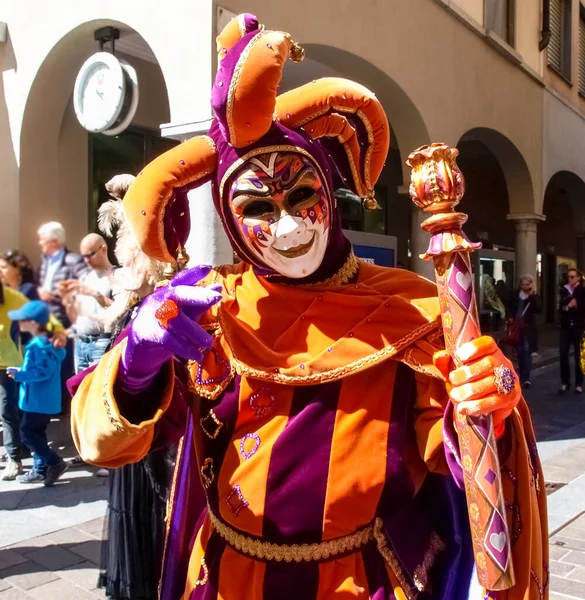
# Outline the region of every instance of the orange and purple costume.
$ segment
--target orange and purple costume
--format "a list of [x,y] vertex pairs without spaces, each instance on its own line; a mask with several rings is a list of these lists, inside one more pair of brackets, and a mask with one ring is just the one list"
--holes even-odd
[[[372,93],[351,81],[325,79],[277,97],[277,86],[286,57],[301,52],[286,33],[265,31],[251,15],[239,15],[218,38],[220,64],[212,99],[216,119],[208,135],[189,140],[148,165],[127,193],[123,206],[142,249],[157,260],[173,261],[188,232],[187,190],[211,178],[218,209],[241,263],[214,269],[199,285],[220,285],[223,299],[203,316],[199,324],[213,335],[213,343],[200,362],[168,361],[147,391],[134,397],[119,390],[116,377],[127,340],[122,340],[81,383],[71,408],[74,438],[81,455],[90,462],[112,468],[141,459],[166,431],[165,419],[175,405],[186,403],[190,409],[171,489],[160,597],[165,600],[362,599],[469,598],[474,562],[451,404],[442,373],[432,361],[443,345],[435,285],[411,273],[359,262],[342,233],[331,189],[344,183],[371,205],[374,185],[387,156],[389,129],[383,109]],[[227,194],[240,166],[248,160],[282,152],[299,154],[313,161],[327,187],[328,204],[318,205],[331,230],[330,243],[320,268],[304,280],[288,280],[266,268],[242,241],[239,221],[228,214]],[[499,445],[516,575],[516,587],[490,597],[514,600],[547,598],[548,569],[545,491],[528,410],[522,399],[505,422]],[[250,231],[260,243],[264,231]]]

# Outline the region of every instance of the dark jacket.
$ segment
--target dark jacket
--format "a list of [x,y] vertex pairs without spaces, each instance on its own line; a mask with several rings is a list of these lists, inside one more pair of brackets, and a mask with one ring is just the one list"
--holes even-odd
[[536,314],[542,311],[542,303],[539,294],[532,294],[526,299],[521,299],[517,291],[508,305],[506,318],[510,319],[522,318],[522,335],[527,337],[532,344],[536,339]]
[[[574,328],[581,329],[585,328],[585,288],[581,283],[574,288],[572,295],[568,286],[561,287],[560,294],[559,306],[560,318],[560,324],[561,328]],[[577,306],[573,308],[565,309],[573,298],[576,300]]]
[[[71,252],[66,247],[63,258],[56,271],[52,284],[51,292],[57,293],[59,283],[66,280],[75,279],[79,279],[80,276],[88,270],[82,258],[79,254]],[[55,316],[67,329],[71,324],[60,298],[57,296],[54,300],[48,303],[50,310]],[[49,258],[43,257],[39,272],[39,285],[42,286],[46,275],[49,263]]]

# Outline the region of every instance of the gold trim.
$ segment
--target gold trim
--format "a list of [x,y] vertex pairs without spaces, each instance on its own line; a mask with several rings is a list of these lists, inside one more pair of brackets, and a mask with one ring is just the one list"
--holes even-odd
[[282,562],[310,562],[327,560],[339,555],[357,550],[374,539],[374,525],[370,525],[352,534],[338,538],[318,543],[297,545],[275,544],[250,537],[237,531],[223,522],[209,509],[210,522],[220,537],[226,541],[233,548],[244,554],[260,560]]
[[[177,453],[173,475],[169,496],[166,504],[165,525],[165,533],[162,560],[163,570],[165,563],[170,526],[177,482],[184,442],[184,436],[181,436],[178,446]],[[159,578],[158,593],[158,599],[161,600],[162,586],[162,572]]]
[[197,579],[195,583],[194,582],[194,587],[201,586],[205,585],[208,581],[209,576],[209,572],[208,568],[206,564],[205,557],[203,557],[200,562],[201,567],[203,570],[203,578],[201,579]]
[[[209,400],[216,400],[232,381],[235,375],[234,370],[230,362],[230,372],[225,379],[218,383],[214,384],[198,384],[196,380],[199,363],[196,361],[188,361],[187,366],[188,380],[187,382],[189,391],[194,393]],[[222,333],[220,332],[216,337]]]
[[226,116],[229,132],[229,141],[231,145],[235,146],[236,142],[232,113],[233,106],[235,99],[234,97],[241,72],[250,53],[259,40],[269,32],[260,31],[257,35],[252,38],[240,55],[232,75],[228,92],[226,107]]
[[305,285],[295,286],[302,289],[307,288],[311,288],[317,286],[340,286],[347,283],[358,273],[360,265],[360,260],[355,255],[352,249],[345,263],[334,275],[323,281]]
[[376,519],[374,527],[374,538],[377,544],[378,551],[391,568],[408,600],[415,600],[417,593],[410,583],[409,583],[403,570],[391,548],[384,530],[384,525],[382,519]]
[[[200,419],[200,424],[201,428],[204,433],[209,439],[214,439],[218,437],[219,432],[223,426],[223,424],[217,417],[212,409],[211,409],[208,414],[204,417]],[[218,426],[213,433],[208,432],[204,425],[204,421],[209,418]]]
[[248,377],[252,377],[260,380],[291,385],[303,385],[333,381],[347,376],[353,373],[375,365],[390,358],[413,341],[421,337],[439,325],[435,320],[424,324],[402,338],[394,345],[389,345],[370,355],[348,364],[338,367],[326,372],[303,376],[288,375],[277,372],[267,372],[251,368],[244,364],[232,354],[232,362],[237,373]]
[[371,156],[373,152],[373,147],[375,142],[375,138],[373,132],[373,128],[363,109],[359,109],[356,114],[362,121],[366,129],[368,137],[368,147],[366,151],[366,156],[364,162],[364,182],[368,191],[372,190],[373,186],[371,182],[370,173]]
[[244,14],[240,14],[237,18],[240,35],[243,38],[246,34],[245,16]]
[[114,366],[117,362],[115,359],[121,360],[116,352],[112,352],[109,358],[106,369],[102,391],[102,399],[107,418],[114,427],[119,433],[128,433],[122,422],[113,415],[111,404],[109,400],[109,391],[111,375],[111,372]]
[[428,575],[430,570],[433,565],[437,555],[445,549],[445,545],[436,532],[433,532],[431,538],[430,545],[425,553],[423,561],[416,569],[413,578],[414,584],[421,593],[427,589],[428,581]]
[[[215,474],[213,470],[213,459],[208,457],[204,461],[201,467],[200,471],[203,481],[205,489],[208,489],[215,479]],[[208,471],[206,472],[207,467]]]

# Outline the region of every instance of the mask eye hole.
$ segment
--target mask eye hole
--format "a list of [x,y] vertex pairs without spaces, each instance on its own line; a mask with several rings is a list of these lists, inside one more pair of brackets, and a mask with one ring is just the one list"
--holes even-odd
[[315,191],[312,187],[304,186],[295,189],[290,192],[287,197],[287,202],[289,207],[293,208],[297,207],[313,197],[315,195]]
[[242,214],[244,218],[253,218],[257,219],[269,216],[274,213],[274,209],[273,204],[269,202],[264,200],[254,200],[247,203],[242,210]]

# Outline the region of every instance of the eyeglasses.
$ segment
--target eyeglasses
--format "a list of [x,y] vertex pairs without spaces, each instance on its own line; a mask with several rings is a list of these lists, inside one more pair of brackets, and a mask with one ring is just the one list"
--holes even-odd
[[577,279],[578,277],[578,275],[568,275],[568,278],[571,279]]
[[85,254],[83,254],[81,255],[83,259],[89,259],[94,257],[104,246],[102,245],[97,249],[92,252]]

